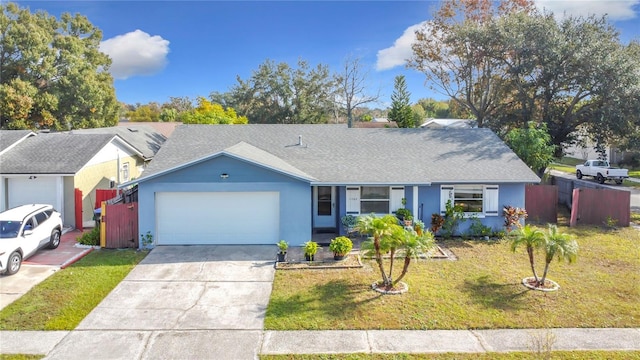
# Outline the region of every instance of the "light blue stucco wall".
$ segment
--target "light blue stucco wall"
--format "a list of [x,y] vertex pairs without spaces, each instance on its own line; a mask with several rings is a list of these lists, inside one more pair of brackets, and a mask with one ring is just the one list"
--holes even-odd
[[[508,184],[492,183],[481,184],[484,185],[499,185],[499,211],[498,216],[490,216],[480,219],[483,224],[490,227],[495,230],[500,230],[504,229],[504,218],[502,215],[502,207],[509,205],[516,207],[525,207],[525,183]],[[414,214],[414,218],[423,221],[427,227],[430,227],[431,221],[431,215],[434,213],[440,213],[440,188],[441,184],[433,184],[430,186],[419,186],[417,202],[418,214]],[[339,207],[339,219],[346,214],[346,187],[342,186],[338,187]],[[405,197],[407,200],[406,208],[413,209],[413,185],[405,185]],[[470,221],[465,221],[460,225],[459,230],[460,233],[467,231],[470,225]],[[344,229],[340,228],[340,232],[344,235]]]
[[[311,213],[312,206],[311,187],[308,182],[266,169],[259,166],[225,156],[221,156],[213,159],[148,180],[139,183],[138,195],[139,199],[139,231],[145,234],[149,230],[155,239],[156,229],[155,194],[159,192],[218,192],[277,191],[280,196],[280,238],[286,240],[292,246],[301,245],[311,238]],[[246,209],[247,219],[247,226],[251,226],[251,209]],[[224,173],[229,174],[228,178],[223,179],[219,176]]]

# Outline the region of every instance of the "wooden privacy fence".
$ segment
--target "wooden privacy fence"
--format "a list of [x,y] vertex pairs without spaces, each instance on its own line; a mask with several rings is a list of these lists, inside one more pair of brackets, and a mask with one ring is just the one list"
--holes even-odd
[[138,203],[117,204],[109,205],[102,203],[101,222],[100,227],[101,233],[101,247],[108,248],[138,248],[139,241],[138,228]]
[[75,212],[74,216],[75,222],[75,228],[82,231],[83,229],[83,218],[82,195],[83,197],[82,192],[80,189],[76,188],[74,190],[74,198]]
[[629,227],[630,219],[630,193],[626,191],[603,189],[577,188],[573,190],[573,201],[571,215],[570,226],[585,224],[601,225],[607,224],[608,220],[613,220],[617,226]]
[[95,209],[100,208],[103,201],[106,201],[111,199],[117,196],[117,190],[115,189],[96,189],[95,193],[96,197],[95,205]]
[[525,208],[528,214],[528,221],[541,224],[544,223],[557,223],[558,186],[552,185],[527,185],[525,189]]

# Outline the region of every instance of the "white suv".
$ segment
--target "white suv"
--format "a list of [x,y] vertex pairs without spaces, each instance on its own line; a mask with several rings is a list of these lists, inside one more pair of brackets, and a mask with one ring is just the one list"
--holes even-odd
[[23,260],[35,254],[39,249],[46,247],[53,249],[57,248],[60,242],[62,227],[61,215],[51,205],[39,204],[18,206],[0,213],[0,273],[14,274],[18,272]]

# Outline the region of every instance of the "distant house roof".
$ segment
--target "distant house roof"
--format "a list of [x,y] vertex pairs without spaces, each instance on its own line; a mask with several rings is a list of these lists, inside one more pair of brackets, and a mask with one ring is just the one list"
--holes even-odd
[[132,122],[120,120],[118,126],[126,127],[139,126],[149,126],[166,137],[169,138],[177,126],[183,124],[180,122]]
[[117,135],[140,152],[146,160],[152,159],[165,141],[167,138],[153,127],[145,123],[145,125],[131,125],[126,127],[122,126],[100,128],[84,129],[77,129],[70,132],[74,134],[106,134]]
[[420,127],[425,128],[443,128],[447,127],[451,128],[471,128],[476,127],[476,121],[472,119],[440,119],[430,118],[425,121]]
[[428,129],[414,128],[378,129],[348,128],[344,125],[181,125],[163,146],[137,183],[161,175],[224,152],[242,151],[246,155],[252,149],[260,149],[255,154],[261,159],[245,157],[262,165],[270,165],[275,169],[286,169],[288,173],[305,174],[311,183],[322,184],[429,184],[433,182],[454,183],[517,182],[540,182],[538,177],[489,129]]
[[392,121],[393,122],[375,122],[371,121],[373,122],[354,122],[353,125],[354,128],[398,128],[397,123]]
[[0,155],[6,151],[7,151],[20,142],[30,136],[34,136],[36,134],[30,130],[0,130]]

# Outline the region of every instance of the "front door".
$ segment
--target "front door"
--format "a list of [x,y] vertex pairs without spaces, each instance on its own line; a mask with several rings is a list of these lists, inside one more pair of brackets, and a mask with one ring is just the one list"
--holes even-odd
[[314,222],[314,228],[336,228],[335,213],[335,186],[315,186],[313,191],[314,201],[313,200]]

